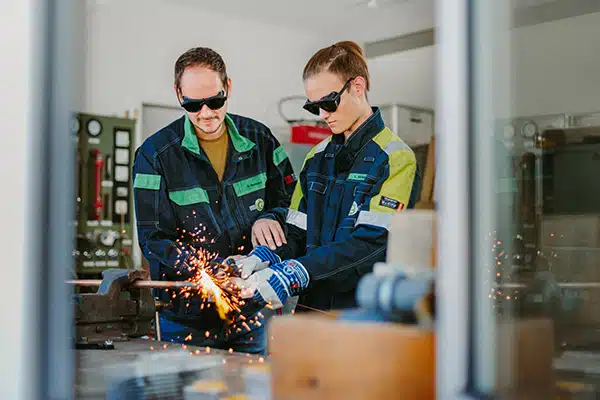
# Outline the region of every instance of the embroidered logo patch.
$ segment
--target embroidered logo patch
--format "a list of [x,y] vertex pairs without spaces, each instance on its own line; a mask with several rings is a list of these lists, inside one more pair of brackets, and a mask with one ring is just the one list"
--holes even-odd
[[396,210],[400,210],[404,209],[404,203],[398,201],[384,196],[383,195],[378,205]]
[[262,211],[264,208],[264,200],[261,198],[260,198],[256,200],[254,204],[249,207],[250,211]]
[[257,209],[258,211],[262,211],[264,207],[264,200],[261,198],[260,198],[255,201],[256,210]]
[[350,211],[348,215],[353,216],[351,215],[355,215],[358,211],[358,206],[356,202],[357,201],[354,201],[351,207]]
[[294,173],[284,177],[284,180],[286,184],[291,184],[295,182],[296,180],[297,179],[295,174]]

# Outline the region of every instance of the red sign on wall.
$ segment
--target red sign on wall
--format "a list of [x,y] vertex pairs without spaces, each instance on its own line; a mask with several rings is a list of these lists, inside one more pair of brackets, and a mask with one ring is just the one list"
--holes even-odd
[[306,144],[315,145],[319,143],[328,137],[332,134],[331,130],[327,127],[315,125],[302,125],[293,125],[291,133],[291,142],[297,144]]

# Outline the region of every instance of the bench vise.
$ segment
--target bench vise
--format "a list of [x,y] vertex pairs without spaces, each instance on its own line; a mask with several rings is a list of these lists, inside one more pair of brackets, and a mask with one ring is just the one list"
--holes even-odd
[[130,338],[139,337],[149,334],[152,328],[152,321],[155,317],[156,309],[155,301],[150,287],[134,287],[133,283],[140,280],[145,281],[150,280],[149,272],[142,270],[111,269],[103,271],[102,280],[96,293],[87,293],[75,294],[73,298],[75,309],[75,348],[93,348],[110,349],[114,348],[113,341],[124,341]]

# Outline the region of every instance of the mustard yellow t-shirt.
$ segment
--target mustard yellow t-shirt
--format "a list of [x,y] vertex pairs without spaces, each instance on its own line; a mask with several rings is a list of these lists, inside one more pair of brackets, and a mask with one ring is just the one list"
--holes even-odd
[[200,139],[198,138],[199,144],[206,154],[215,171],[217,174],[219,181],[222,181],[225,170],[227,159],[229,139],[227,131],[217,139],[209,141]]

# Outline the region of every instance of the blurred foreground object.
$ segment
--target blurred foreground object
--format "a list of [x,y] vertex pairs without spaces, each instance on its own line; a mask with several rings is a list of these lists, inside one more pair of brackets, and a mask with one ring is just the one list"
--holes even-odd
[[395,214],[390,231],[387,262],[376,266],[373,273],[365,275],[359,284],[357,294],[358,310],[345,310],[339,314],[339,321],[310,315],[278,318],[271,323],[271,341],[269,345],[273,374],[273,394],[276,399],[319,399],[334,398],[357,399],[394,398],[426,400],[435,398],[435,337],[433,327],[434,304],[433,278],[435,211],[411,210]]
[[[387,261],[375,266],[373,273],[363,276],[357,291],[359,309],[341,311],[337,320],[314,315],[277,318],[271,322],[269,350],[273,376],[273,396],[278,399],[385,399],[390,398],[423,400],[436,398],[435,301],[434,279],[435,273],[436,213],[430,210],[421,209],[406,211],[395,215],[391,225]],[[496,387],[501,398],[519,399],[536,398],[551,398],[554,391],[553,380],[553,332],[551,320],[539,319],[507,319],[500,322],[497,333],[497,351],[503,361],[496,373]],[[466,318],[465,311],[458,310],[452,318]]]
[[378,324],[368,323],[360,324],[331,320],[324,317],[305,315],[277,318],[272,321],[270,346],[274,399],[416,399],[423,400],[435,398],[435,340],[433,332],[422,331],[419,327],[396,324]]

